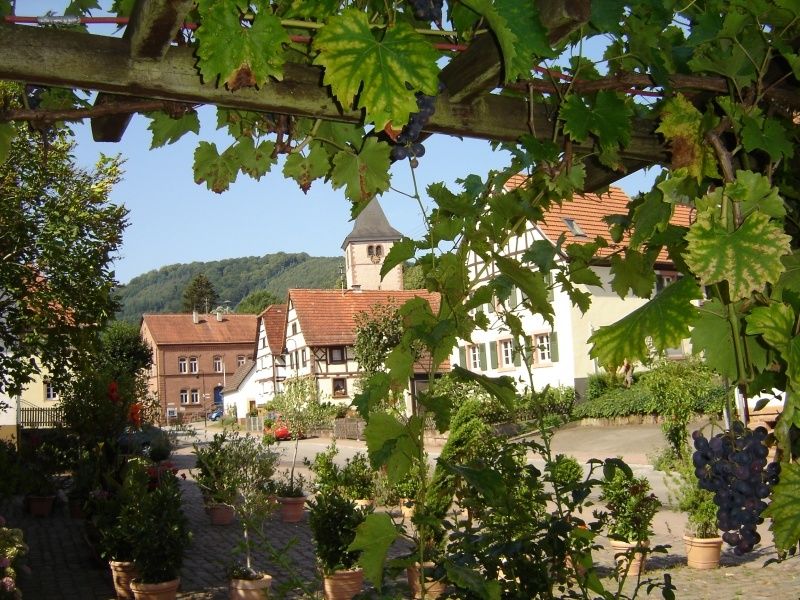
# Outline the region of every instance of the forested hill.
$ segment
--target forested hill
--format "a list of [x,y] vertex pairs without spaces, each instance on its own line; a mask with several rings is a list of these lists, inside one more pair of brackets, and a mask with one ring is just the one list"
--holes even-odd
[[123,306],[117,318],[137,324],[142,314],[146,312],[180,312],[183,292],[194,277],[202,273],[210,280],[218,294],[221,302],[228,300],[233,309],[245,296],[254,291],[264,289],[285,300],[288,288],[332,288],[339,283],[339,267],[344,265],[342,257],[312,257],[305,253],[288,254],[281,252],[260,257],[246,257],[207,262],[197,262],[169,265],[136,277],[116,290]]

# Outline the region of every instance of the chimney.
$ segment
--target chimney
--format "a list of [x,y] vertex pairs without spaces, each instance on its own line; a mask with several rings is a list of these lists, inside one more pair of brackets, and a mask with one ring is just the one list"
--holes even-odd
[[360,284],[354,284],[351,286],[351,290],[355,293],[359,293],[362,291],[361,286]]
[[221,310],[217,310],[216,313],[216,319],[218,322],[222,322],[223,320],[222,312]]
[[194,324],[198,324],[199,322],[199,315],[197,311],[195,309],[192,314],[192,321]]

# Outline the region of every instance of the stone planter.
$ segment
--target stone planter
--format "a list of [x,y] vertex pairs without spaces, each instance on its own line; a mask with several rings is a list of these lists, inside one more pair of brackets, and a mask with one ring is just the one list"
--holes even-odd
[[[628,576],[637,577],[646,571],[646,556],[650,541],[646,540],[640,544],[624,542],[616,540],[611,540],[611,546],[614,551],[614,555],[615,561],[620,571],[625,571],[630,557],[630,567],[627,572]],[[631,556],[630,551],[635,550]]]
[[230,600],[262,600],[268,596],[268,591],[271,585],[272,579],[271,575],[263,574],[261,578],[253,580],[239,579],[231,579],[229,586],[229,596]]
[[[418,599],[423,598],[422,589],[420,585],[419,563],[407,567],[406,572],[408,584],[413,598]],[[425,598],[432,600],[438,598],[444,594],[446,589],[446,584],[425,575],[424,587],[425,591]],[[433,562],[429,563],[425,562],[425,571],[431,571],[435,566]]]
[[176,600],[178,589],[180,585],[180,578],[165,582],[155,583],[149,584],[136,581],[131,581],[131,590],[133,591],[135,600]]
[[683,537],[686,547],[687,563],[690,568],[700,569],[705,570],[718,568],[720,559],[722,543],[722,537],[708,538],[696,538],[686,535]]
[[213,503],[207,506],[208,512],[212,525],[228,525],[232,523],[234,518],[234,511],[233,507],[227,504],[219,503]]
[[112,577],[117,598],[124,600],[134,600],[134,595],[131,589],[131,581],[139,575],[133,562],[123,561],[109,561]]
[[303,520],[305,502],[306,500],[305,496],[300,497],[279,497],[278,501],[280,505],[280,512],[282,521],[286,523],[294,523]]
[[363,572],[362,569],[337,571],[330,575],[324,576],[323,581],[324,594],[325,600],[351,600],[354,596],[362,591],[363,585]]
[[55,496],[31,496],[33,495],[27,497],[27,504],[30,515],[34,517],[48,517],[52,512],[55,500]]

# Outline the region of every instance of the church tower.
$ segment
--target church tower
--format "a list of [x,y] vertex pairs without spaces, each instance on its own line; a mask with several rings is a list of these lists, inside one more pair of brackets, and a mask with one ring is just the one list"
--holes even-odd
[[384,259],[394,243],[401,239],[402,235],[390,225],[377,199],[372,199],[356,218],[352,231],[345,239],[342,245],[345,256],[346,285],[348,289],[377,290],[403,290],[403,265],[396,265],[381,281],[380,272]]

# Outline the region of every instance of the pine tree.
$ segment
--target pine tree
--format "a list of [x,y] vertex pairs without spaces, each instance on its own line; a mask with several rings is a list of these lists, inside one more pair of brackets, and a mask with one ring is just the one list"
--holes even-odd
[[183,298],[182,311],[188,313],[196,310],[200,312],[208,312],[217,306],[219,302],[219,297],[211,281],[203,274],[199,274],[194,277],[185,290],[183,294]]

